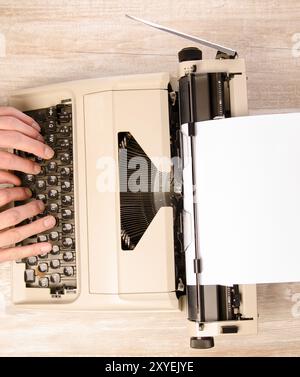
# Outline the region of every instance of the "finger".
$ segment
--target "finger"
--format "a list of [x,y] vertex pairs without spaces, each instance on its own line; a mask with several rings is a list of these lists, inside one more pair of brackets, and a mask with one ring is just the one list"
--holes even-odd
[[37,131],[41,131],[41,129],[37,122],[29,116],[18,110],[12,107],[0,107],[0,116],[11,116],[15,117],[21,121],[36,129]]
[[0,151],[0,169],[13,170],[15,170],[23,172],[29,174],[37,174],[39,173],[41,169],[40,165],[31,160],[21,157],[9,152],[4,151]]
[[39,131],[20,120],[14,117],[10,116],[0,116],[0,129],[4,130],[8,130],[17,131],[23,133],[23,134],[40,141],[43,142],[43,138]]
[[0,189],[0,206],[3,206],[11,202],[19,200],[24,200],[29,198],[33,195],[30,189],[21,187],[15,187],[13,188],[6,188]]
[[50,147],[39,141],[31,138],[16,131],[12,131],[0,130],[0,147],[7,148],[11,148],[16,149],[30,153],[31,153],[37,156],[45,159],[49,159],[53,157],[54,151]]
[[40,200],[34,200],[29,203],[16,207],[8,209],[0,213],[0,230],[4,229],[17,224],[30,217],[35,216],[40,213],[44,210],[44,203]]
[[0,171],[0,184],[12,184],[18,186],[21,184],[21,180],[15,175],[9,172],[4,171]]
[[47,216],[37,220],[29,224],[13,228],[0,233],[0,247],[2,247],[10,245],[15,244],[31,236],[45,231],[54,227],[56,223],[55,217],[51,216]]
[[42,242],[44,243],[36,243],[29,245],[10,248],[0,250],[0,262],[16,260],[18,260],[31,256],[40,255],[45,254],[51,251],[52,247],[50,243]]

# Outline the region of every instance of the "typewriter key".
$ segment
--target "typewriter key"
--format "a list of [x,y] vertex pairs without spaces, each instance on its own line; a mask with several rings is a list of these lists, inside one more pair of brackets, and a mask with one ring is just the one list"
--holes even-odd
[[43,235],[38,235],[37,240],[39,242],[44,242],[48,241],[47,235],[41,234]]
[[45,190],[46,186],[46,182],[43,180],[38,180],[36,184],[37,189],[40,190]]
[[33,266],[37,264],[37,257],[35,256],[31,256],[27,258],[27,263],[29,266]]
[[24,279],[26,283],[31,283],[35,282],[35,277],[34,270],[30,269],[26,269],[24,275]]
[[64,274],[67,276],[72,276],[74,273],[74,271],[73,267],[69,266],[68,266],[64,268]]
[[39,279],[39,283],[40,287],[45,288],[49,286],[49,282],[48,278],[44,277]]
[[47,199],[45,194],[38,194],[36,197],[37,200],[42,200],[45,204],[47,200]]
[[47,180],[48,184],[54,186],[58,184],[58,178],[56,176],[50,175],[52,176],[49,176]]
[[62,212],[62,217],[64,220],[71,219],[73,218],[73,214],[71,210],[69,209],[63,209]]
[[57,163],[53,161],[50,161],[47,165],[47,170],[50,172],[56,172],[57,170]]
[[60,128],[59,132],[64,135],[69,135],[70,133],[70,127],[66,125],[64,125]]
[[57,116],[57,114],[56,107],[54,106],[50,106],[52,107],[47,108],[46,113],[48,118],[52,118]]
[[48,193],[49,200],[50,199],[54,200],[58,199],[59,194],[57,190],[53,189],[51,189]]
[[56,231],[54,231],[50,233],[49,237],[51,241],[57,241],[59,238],[59,233]]
[[63,181],[61,187],[62,191],[67,192],[71,191],[71,183],[68,181]]
[[59,246],[57,245],[53,245],[52,247],[51,254],[55,255],[58,254],[59,254],[60,250]]
[[47,258],[48,254],[46,252],[45,254],[41,254],[40,253],[39,258],[43,259]]
[[51,282],[55,284],[61,283],[60,282],[60,274],[56,273],[54,274],[52,274],[50,278]]
[[59,211],[59,207],[57,203],[50,203],[47,208],[47,210],[51,213],[57,213]]
[[49,134],[48,136],[47,134],[46,140],[47,144],[52,145],[52,146],[56,143],[57,139],[55,134]]
[[49,121],[46,125],[46,127],[45,127],[48,131],[53,132],[57,131],[56,130],[56,123],[55,125],[54,121]]
[[64,223],[62,226],[62,232],[66,234],[71,233],[72,231],[72,225],[68,223]]
[[70,154],[68,153],[64,153],[60,155],[60,159],[62,163],[68,164],[70,161]]
[[72,117],[71,118],[71,113],[70,113],[64,109],[62,108],[60,113],[58,114],[58,118],[61,123],[66,123],[71,121]]
[[71,171],[72,170],[68,167],[64,167],[60,169],[60,173],[62,177],[68,177],[70,175]]
[[69,251],[68,251],[64,253],[63,256],[64,261],[72,261],[73,259],[73,253]]
[[66,239],[65,237],[62,241],[63,246],[66,248],[71,248],[73,246],[73,242],[72,238],[68,237]]
[[63,195],[62,198],[62,204],[69,206],[72,205],[72,197],[68,195]]
[[70,145],[69,139],[60,139],[59,142],[59,146],[63,149],[68,149]]
[[55,259],[51,260],[50,264],[51,268],[56,269],[60,267],[60,261],[58,259]]
[[27,185],[33,184],[35,181],[35,176],[30,174],[26,174],[28,175],[25,175],[24,179],[24,183]]
[[47,272],[48,268],[48,264],[46,263],[41,263],[38,268],[40,272],[45,273],[43,272]]

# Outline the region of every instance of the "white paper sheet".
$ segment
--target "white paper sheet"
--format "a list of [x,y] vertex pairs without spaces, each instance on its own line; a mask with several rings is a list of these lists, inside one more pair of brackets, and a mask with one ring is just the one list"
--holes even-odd
[[232,118],[198,123],[195,150],[197,192],[198,226],[199,244],[203,270],[201,277],[201,284],[244,284],[300,281],[300,113]]

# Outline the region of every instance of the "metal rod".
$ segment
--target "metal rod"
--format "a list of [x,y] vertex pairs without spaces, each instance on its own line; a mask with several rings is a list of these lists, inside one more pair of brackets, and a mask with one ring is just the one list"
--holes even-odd
[[161,25],[148,21],[132,16],[126,14],[125,16],[133,20],[140,22],[149,26],[169,33],[178,36],[196,43],[198,43],[207,47],[212,48],[234,57],[237,56],[237,51],[234,50],[230,48],[217,44],[198,37],[181,32],[170,28],[165,27]]

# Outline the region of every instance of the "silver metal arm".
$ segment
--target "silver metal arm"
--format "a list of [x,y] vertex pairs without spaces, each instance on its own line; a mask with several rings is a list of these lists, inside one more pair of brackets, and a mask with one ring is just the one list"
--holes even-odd
[[128,15],[124,15],[127,17],[133,20],[140,22],[149,26],[169,33],[200,44],[217,50],[234,57],[237,55],[237,51],[234,50],[224,46],[219,45],[215,43],[202,39],[198,37],[187,34],[170,28],[165,27],[155,23],[138,18],[133,16]]

